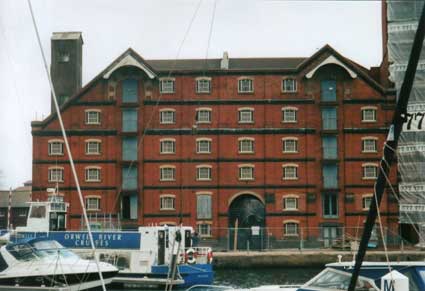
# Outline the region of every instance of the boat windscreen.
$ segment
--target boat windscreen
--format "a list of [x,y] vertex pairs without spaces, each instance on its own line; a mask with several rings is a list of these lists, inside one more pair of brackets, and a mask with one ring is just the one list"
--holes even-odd
[[32,246],[26,243],[21,243],[23,244],[12,244],[7,246],[6,249],[12,256],[18,260],[23,261],[29,261],[37,258],[37,257]]
[[76,254],[69,250],[65,248],[59,243],[57,241],[51,240],[44,240],[40,241],[32,242],[31,244],[33,247],[35,252],[38,257],[59,257],[57,256],[64,258],[79,258]]

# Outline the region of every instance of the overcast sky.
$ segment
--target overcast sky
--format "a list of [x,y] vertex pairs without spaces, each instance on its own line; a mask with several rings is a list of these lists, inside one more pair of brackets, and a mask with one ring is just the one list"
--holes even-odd
[[[208,39],[214,7],[214,0],[203,0],[178,58],[205,58],[208,50],[208,57],[217,58],[222,56],[223,51],[228,51],[230,57],[274,57],[309,56],[321,47],[328,43],[345,56],[367,67],[380,65],[382,56],[381,37],[381,1],[341,1],[217,0],[213,27],[209,47]],[[50,61],[50,37],[53,31],[82,31],[84,40],[83,53],[83,85],[88,82],[130,46],[146,59],[175,59],[180,45],[200,0],[31,0],[43,43],[43,47]],[[32,141],[30,122],[47,116],[50,111],[50,91],[39,51],[26,0],[0,0],[0,189],[18,186],[32,177]]]

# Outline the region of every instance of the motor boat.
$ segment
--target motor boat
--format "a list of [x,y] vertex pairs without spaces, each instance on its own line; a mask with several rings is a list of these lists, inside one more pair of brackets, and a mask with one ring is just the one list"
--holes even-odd
[[[99,277],[99,271],[95,261],[83,259],[56,241],[37,238],[23,242],[6,244],[0,248],[0,287],[12,289],[22,287],[31,288],[52,287],[59,288],[66,287],[66,290],[84,290],[101,286],[102,283]],[[111,283],[112,279],[118,272],[117,268],[108,263],[100,262],[99,268],[104,280],[105,284]]]

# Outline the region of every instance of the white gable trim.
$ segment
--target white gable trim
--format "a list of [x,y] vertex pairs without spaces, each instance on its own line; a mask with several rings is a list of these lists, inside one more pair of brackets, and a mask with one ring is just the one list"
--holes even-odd
[[357,78],[357,74],[332,55],[331,55],[310,71],[305,75],[307,79],[308,79],[312,78],[316,71],[323,66],[329,64],[335,64],[345,69],[352,79]]
[[133,56],[129,55],[125,56],[122,60],[107,71],[103,76],[104,79],[108,79],[113,72],[118,69],[124,66],[134,66],[139,68],[145,72],[151,80],[152,79],[156,77],[155,73],[151,71],[148,67],[136,60]]

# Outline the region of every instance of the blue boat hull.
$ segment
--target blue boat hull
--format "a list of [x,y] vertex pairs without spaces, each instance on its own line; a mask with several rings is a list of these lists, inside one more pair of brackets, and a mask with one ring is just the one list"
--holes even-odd
[[[177,286],[180,288],[186,288],[195,285],[209,285],[213,283],[214,272],[213,272],[211,264],[186,264],[184,265],[179,265],[178,268],[180,274],[184,281],[184,284]],[[166,277],[168,273],[168,266],[164,265],[160,266],[152,266],[152,274]]]

